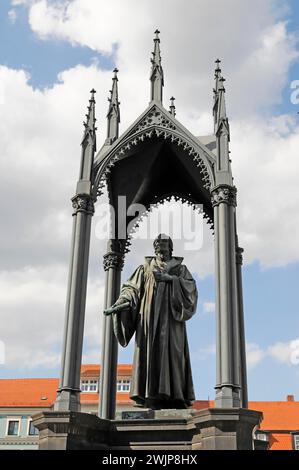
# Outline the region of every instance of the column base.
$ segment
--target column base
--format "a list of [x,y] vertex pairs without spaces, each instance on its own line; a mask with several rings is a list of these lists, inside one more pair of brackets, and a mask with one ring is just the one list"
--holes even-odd
[[39,431],[39,450],[157,450],[254,450],[253,431],[262,419],[262,413],[256,411],[244,409],[217,409],[213,408],[199,411],[191,410],[169,410],[160,410],[147,419],[134,419],[133,413],[131,419],[115,420],[106,420],[87,413],[65,412],[58,412],[52,411],[39,413],[33,416],[33,424]]
[[201,450],[254,450],[254,441],[253,432],[255,427],[259,425],[263,417],[262,413],[257,411],[240,408],[209,408],[211,409],[201,410],[194,419],[197,431],[196,435],[199,436],[200,446]]
[[217,387],[216,386],[215,407],[216,408],[240,408],[241,406],[240,392],[240,388],[237,388],[232,385],[225,385]]
[[63,390],[59,390],[57,396],[56,400],[54,404],[54,411],[71,411],[80,412],[81,408],[80,400],[80,396],[81,390],[69,390],[61,389]]

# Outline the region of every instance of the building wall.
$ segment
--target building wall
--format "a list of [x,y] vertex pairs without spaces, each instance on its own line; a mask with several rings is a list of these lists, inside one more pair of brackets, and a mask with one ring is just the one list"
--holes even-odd
[[[24,450],[34,450],[38,449],[38,436],[32,436],[28,435],[29,422],[33,413],[32,410],[28,411],[24,414],[24,410],[13,409],[6,411],[0,413],[0,450],[9,450],[13,449]],[[17,436],[7,436],[7,428],[9,419],[20,420],[19,428],[19,432]],[[39,410],[34,410],[35,413]]]

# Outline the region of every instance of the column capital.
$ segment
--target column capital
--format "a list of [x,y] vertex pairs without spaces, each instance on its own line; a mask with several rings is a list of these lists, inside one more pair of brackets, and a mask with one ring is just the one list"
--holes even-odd
[[213,207],[217,206],[221,203],[225,203],[232,206],[236,207],[237,203],[236,202],[236,196],[237,190],[235,186],[225,185],[227,184],[222,184],[213,188],[211,192],[212,197],[211,198]]
[[122,253],[114,251],[110,251],[103,256],[104,260],[103,261],[104,270],[106,271],[110,269],[111,268],[120,269],[120,271],[123,267],[124,263],[124,259]]
[[82,212],[93,215],[94,213],[94,201],[91,195],[85,194],[77,194],[71,199],[72,203],[72,206],[74,210],[73,215],[75,215],[79,212]]
[[236,264],[238,264],[242,265],[243,263],[243,255],[244,249],[238,246],[237,245],[236,252]]

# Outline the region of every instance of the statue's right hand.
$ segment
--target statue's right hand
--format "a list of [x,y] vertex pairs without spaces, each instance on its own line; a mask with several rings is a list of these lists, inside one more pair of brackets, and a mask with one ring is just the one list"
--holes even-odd
[[126,308],[130,307],[130,303],[128,300],[124,299],[118,299],[112,306],[108,308],[103,311],[104,315],[110,315],[114,313],[116,313]]
[[127,299],[121,297],[120,296],[112,306],[113,307],[123,304],[127,302]]

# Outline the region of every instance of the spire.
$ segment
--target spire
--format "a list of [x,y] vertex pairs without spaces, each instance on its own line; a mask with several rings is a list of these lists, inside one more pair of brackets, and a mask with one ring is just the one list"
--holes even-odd
[[170,105],[169,110],[170,114],[172,114],[175,118],[176,114],[176,108],[174,103],[175,99],[176,98],[172,97],[170,99]]
[[152,54],[153,56],[151,60],[152,66],[150,78],[151,82],[151,99],[162,103],[163,88],[164,84],[163,70],[161,64],[160,41],[159,35],[161,31],[157,30],[155,31],[154,46],[154,51]]
[[214,122],[214,131],[216,135],[223,125],[226,129],[229,141],[229,125],[226,113],[225,96],[225,89],[224,84],[225,80],[221,73],[220,62],[222,62],[218,59],[214,62],[216,63],[215,76],[215,87],[213,91],[214,93],[214,104],[213,108]]
[[218,99],[219,97],[219,86],[221,75],[221,70],[220,65],[221,61],[220,59],[216,59],[215,64],[216,64],[214,77],[215,79],[215,88],[213,89],[214,99],[213,111],[214,121],[214,131],[216,134],[217,120]]
[[91,173],[95,151],[96,151],[96,132],[97,128],[95,126],[96,121],[95,114],[95,94],[96,92],[93,88],[91,91],[91,96],[89,101],[88,112],[86,115],[86,121],[84,121],[84,131],[83,138],[81,144],[82,147],[81,164],[79,179],[80,180],[90,181],[91,177]]
[[82,145],[83,145],[88,136],[92,141],[95,148],[96,146],[96,136],[95,131],[97,130],[95,126],[96,121],[95,114],[95,98],[94,96],[96,92],[93,88],[90,92],[91,93],[91,97],[89,101],[88,112],[86,115],[86,121],[83,122],[84,128],[84,133],[82,141]]
[[230,134],[229,124],[226,112],[224,79],[221,73],[220,64],[220,60],[216,60],[215,78],[214,99],[213,113],[214,119],[214,132],[216,136],[217,146],[217,157],[216,176],[217,184],[223,183],[228,184],[233,184],[231,170],[229,150]]
[[107,116],[107,135],[106,144],[110,145],[118,138],[119,134],[120,112],[120,106],[119,108],[120,103],[118,100],[118,78],[117,76],[118,70],[116,67],[114,70],[114,75],[112,79],[112,90],[110,90],[110,97],[108,98],[109,106]]

